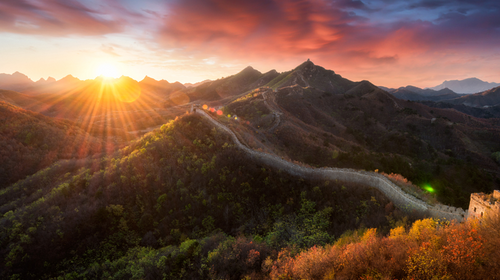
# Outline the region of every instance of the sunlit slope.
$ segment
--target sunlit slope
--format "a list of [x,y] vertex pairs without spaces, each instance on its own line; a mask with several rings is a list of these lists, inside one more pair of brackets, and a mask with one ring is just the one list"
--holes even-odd
[[41,169],[60,159],[67,158],[83,158],[88,156],[105,150],[105,144],[100,140],[90,136],[83,130],[70,121],[60,120],[56,120],[31,111],[25,110],[7,103],[0,101],[0,134],[1,148],[0,153],[1,157],[0,164],[0,187],[4,187]]
[[28,96],[28,101],[24,102],[23,107],[34,110],[43,114],[53,117],[70,119],[76,122],[85,130],[95,136],[108,138],[115,137],[120,141],[125,140],[127,141],[136,138],[136,134],[143,130],[160,125],[173,118],[184,113],[187,107],[178,106],[163,108],[163,103],[170,98],[170,94],[178,89],[162,82],[153,81],[140,83],[127,77],[122,77],[115,79],[99,77],[94,80],[81,81],[67,77],[57,82],[57,87],[48,88],[41,93]]

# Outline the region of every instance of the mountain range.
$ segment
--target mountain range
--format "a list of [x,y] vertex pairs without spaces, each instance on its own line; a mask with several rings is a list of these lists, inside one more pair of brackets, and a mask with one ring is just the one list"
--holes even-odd
[[411,86],[407,86],[405,87],[401,87],[397,89],[393,89],[381,87],[383,89],[387,91],[396,97],[400,99],[415,101],[437,101],[451,99],[456,98],[462,96],[458,94],[447,88],[439,90],[427,89],[422,89],[417,87]]
[[430,88],[424,89],[412,86],[408,86],[394,89],[383,87],[378,87],[390,93],[394,96],[400,99],[421,102],[426,105],[437,108],[452,108],[456,110],[476,117],[485,118],[500,118],[500,96],[498,94],[500,87],[493,88],[485,91],[472,94],[458,94],[447,88],[438,90],[428,89]]
[[[95,79],[81,80],[71,75],[68,75],[59,80],[50,77],[46,80],[42,78],[38,81],[34,82],[25,75],[16,71],[15,73],[11,74],[0,73],[0,89],[6,90],[10,90],[32,95],[47,93],[60,93],[74,88],[81,87],[94,82],[104,79],[103,77],[96,77]],[[167,93],[173,90],[186,88],[184,85],[178,82],[173,83],[163,80],[158,81],[145,75],[145,78],[138,83],[146,88],[153,88],[156,90],[166,90]],[[130,77],[123,76],[118,79],[132,80]],[[113,81],[117,79],[109,79]]]
[[496,87],[500,87],[500,83],[495,83],[491,82],[491,83],[483,81],[477,78],[468,78],[463,80],[456,80],[444,81],[442,84],[429,88],[435,90],[441,90],[447,88],[457,93],[468,94],[483,92]]
[[[463,236],[465,240],[476,240],[474,231],[458,232],[444,223],[438,227],[433,219],[417,220],[431,214],[413,212],[392,201],[379,190],[347,176],[333,181],[316,172],[330,167],[371,178],[383,176],[413,200],[432,205],[444,204],[467,209],[471,192],[489,192],[500,187],[500,164],[495,156],[500,152],[500,119],[476,117],[453,109],[427,106],[425,102],[463,106],[465,101],[478,107],[491,101],[498,89],[475,95],[461,96],[448,90],[437,91],[407,87],[389,92],[366,81],[351,81],[308,60],[291,70],[280,73],[274,70],[262,73],[250,66],[231,76],[188,88],[181,84],[145,78],[139,82],[126,77],[113,80],[98,79],[82,81],[68,75],[58,86],[43,81],[23,92],[0,90],[0,144],[7,149],[0,150],[0,169],[5,173],[0,198],[0,278],[35,279],[76,278],[81,279],[126,278],[149,279],[266,279],[278,274],[277,267],[285,267],[284,259],[299,257],[321,264],[316,252],[328,244],[334,248],[355,248],[344,255],[359,256],[356,242],[385,250],[383,254],[401,259],[396,272],[387,271],[387,279],[406,278],[412,250],[387,249],[386,241],[378,242],[375,235],[390,236],[388,240],[412,240],[398,244],[428,244],[425,238],[439,229],[440,238],[447,244]],[[394,93],[421,97],[452,96],[457,104],[429,101],[416,102],[397,98]],[[473,265],[489,271],[498,263],[490,251],[484,261]],[[357,273],[344,278],[358,279],[370,271],[366,263]],[[471,248],[458,245],[457,255],[466,259]],[[284,168],[290,164],[313,173],[293,172]],[[264,155],[286,162],[280,166],[264,160]]]

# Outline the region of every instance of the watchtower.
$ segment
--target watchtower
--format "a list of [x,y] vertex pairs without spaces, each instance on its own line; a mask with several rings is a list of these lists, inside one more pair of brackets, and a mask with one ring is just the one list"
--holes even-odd
[[500,190],[494,190],[493,194],[476,193],[472,193],[469,206],[468,217],[480,218],[484,217],[488,215],[496,215],[500,214]]

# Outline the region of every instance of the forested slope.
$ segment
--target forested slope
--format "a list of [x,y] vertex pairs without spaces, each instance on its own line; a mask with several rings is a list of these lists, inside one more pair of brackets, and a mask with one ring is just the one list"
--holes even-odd
[[[315,244],[326,244],[347,230],[362,226],[377,227],[387,231],[391,220],[398,215],[391,203],[376,190],[352,184],[317,180],[305,180],[254,162],[231,144],[229,137],[198,116],[190,115],[164,126],[111,156],[103,158],[90,158],[85,162],[61,162],[7,188],[0,193],[1,229],[0,242],[3,277],[17,274],[24,278],[44,278],[68,273],[74,275],[96,273],[92,278],[102,278],[109,267],[106,260],[111,261],[152,248],[166,254],[161,272],[176,278],[207,277],[215,271],[210,265],[230,266],[231,262],[223,258],[206,260],[191,255],[189,240],[197,239],[196,243],[208,242],[204,250],[213,251],[234,239],[226,236],[246,236],[242,245],[261,248],[262,256],[257,256],[250,266],[257,269],[267,256],[285,246],[309,247]],[[187,244],[188,248],[176,249],[179,244]],[[255,237],[260,245],[251,245]],[[251,268],[241,268],[241,273]]]
[[102,140],[92,137],[75,124],[69,121],[53,119],[31,111],[25,110],[0,100],[0,188],[4,187],[28,175],[30,175],[60,159],[83,158],[96,153],[103,151],[104,147]]

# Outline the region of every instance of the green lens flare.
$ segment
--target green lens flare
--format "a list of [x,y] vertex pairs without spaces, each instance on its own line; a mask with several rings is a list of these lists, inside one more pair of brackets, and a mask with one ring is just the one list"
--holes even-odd
[[431,193],[433,193],[436,191],[429,185],[425,185],[423,188],[427,191]]

